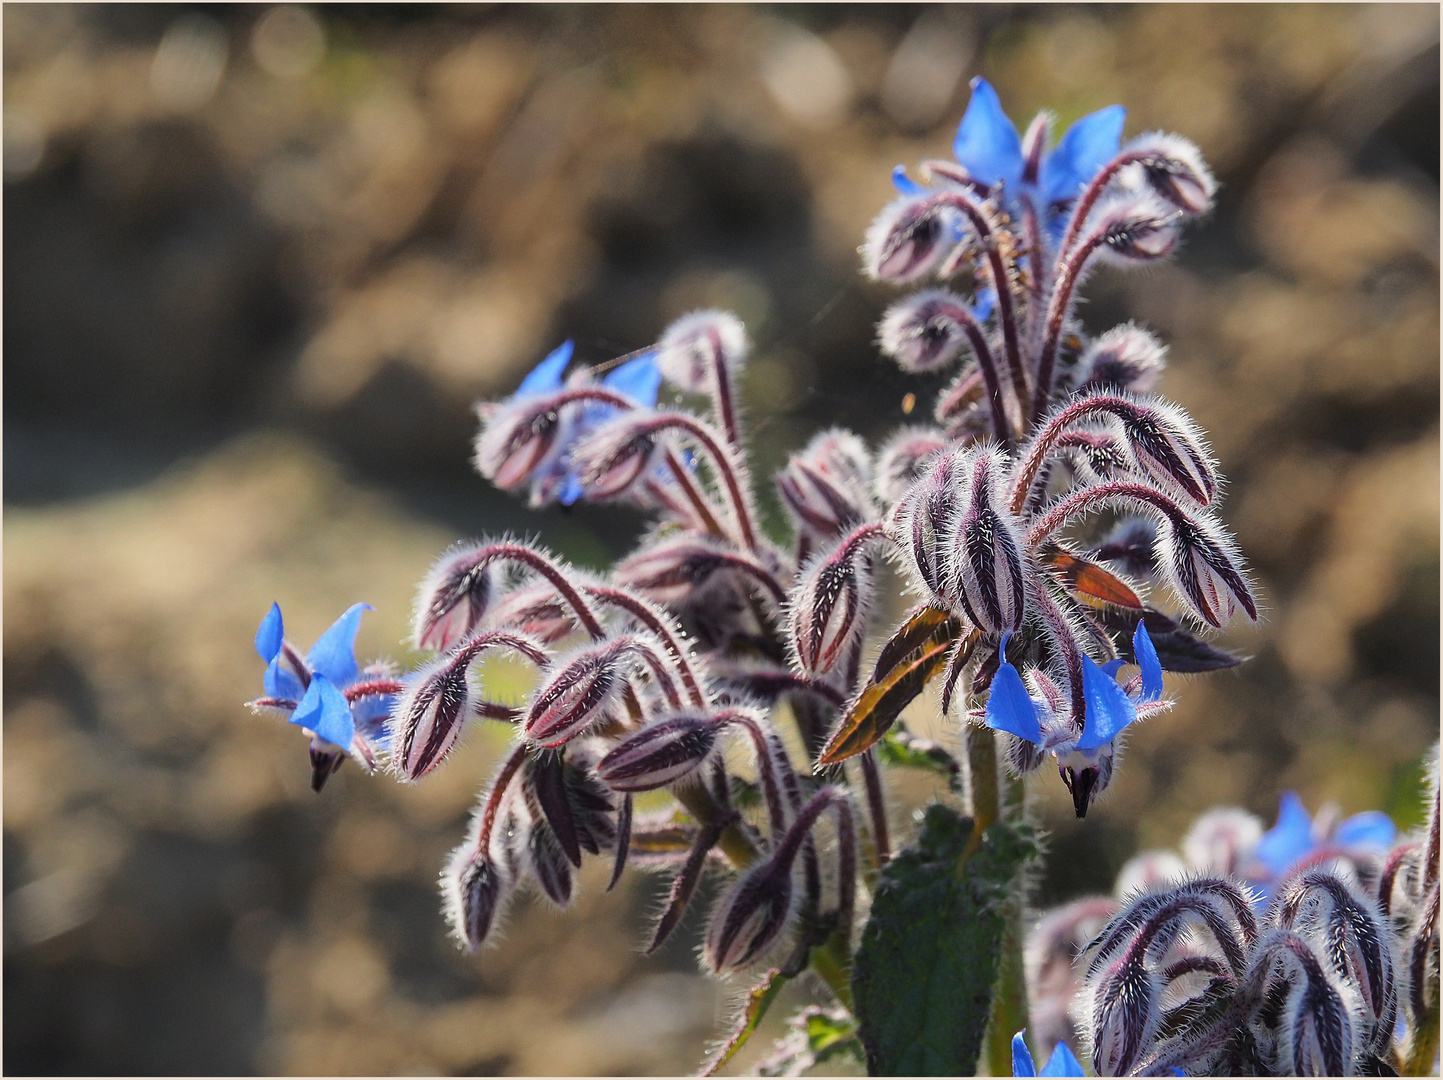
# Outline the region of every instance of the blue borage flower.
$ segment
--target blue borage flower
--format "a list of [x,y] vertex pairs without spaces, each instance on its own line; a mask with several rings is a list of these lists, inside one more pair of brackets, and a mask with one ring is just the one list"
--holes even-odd
[[[1115,104],[1081,118],[1070,127],[1049,153],[1042,153],[1041,142],[1046,133],[1046,123],[1033,122],[1026,148],[1014,124],[1003,111],[996,91],[986,80],[979,77],[972,80],[972,96],[954,141],[954,156],[972,180],[989,190],[1001,184],[1006,202],[1016,209],[1024,196],[1031,200],[1055,239],[1061,234],[1067,213],[1083,186],[1118,152],[1126,114],[1124,107]],[[927,190],[908,177],[904,167],[898,165],[893,174],[894,185],[904,194],[917,194]]]
[[[1003,634],[999,649],[999,668],[993,679],[984,715],[985,725],[1031,744],[1042,752],[1051,752],[1059,763],[1059,770],[1072,793],[1079,818],[1084,816],[1089,802],[1105,789],[1110,780],[1115,740],[1141,713],[1168,707],[1162,700],[1162,670],[1156,651],[1144,625],[1139,621],[1132,643],[1139,672],[1124,688],[1114,678],[1123,661],[1114,660],[1101,667],[1084,654],[1081,658],[1083,695],[1085,700],[1084,728],[1080,734],[1043,699],[1033,698],[1016,667],[1006,660],[1006,650],[1011,634]],[[1039,681],[1047,677],[1038,671]]]
[[1397,832],[1395,824],[1388,815],[1380,811],[1365,811],[1350,817],[1325,830],[1319,827],[1322,823],[1311,816],[1296,791],[1286,791],[1281,797],[1277,823],[1259,841],[1253,852],[1255,860],[1278,881],[1291,869],[1317,855],[1333,851],[1364,848],[1384,852],[1393,844]]
[[401,684],[388,678],[384,666],[376,665],[361,671],[353,648],[363,612],[372,608],[363,602],[352,606],[319,638],[303,658],[285,639],[281,609],[274,603],[257,630],[254,647],[267,666],[262,680],[266,694],[250,703],[252,707],[277,709],[286,713],[288,722],[310,733],[314,788],[318,790],[347,754],[354,757],[368,770],[375,768],[375,750],[385,748],[384,724]]
[[[555,500],[566,506],[574,505],[582,496],[584,489],[571,463],[571,450],[587,434],[617,411],[606,404],[588,404],[581,409],[551,453],[534,470],[531,477],[532,504],[539,505]],[[661,381],[655,351],[647,351],[621,364],[602,378],[600,385],[635,401],[640,407],[655,407]],[[574,342],[568,339],[544,359],[526,376],[510,400],[514,402],[558,393],[565,388],[563,375],[573,356]]]
[[1084,1077],[1086,1074],[1079,1060],[1064,1041],[1057,1043],[1039,1075],[1034,1059],[1025,1041],[1025,1031],[1019,1031],[1014,1036],[1012,1042],[1013,1064],[1013,1077]]

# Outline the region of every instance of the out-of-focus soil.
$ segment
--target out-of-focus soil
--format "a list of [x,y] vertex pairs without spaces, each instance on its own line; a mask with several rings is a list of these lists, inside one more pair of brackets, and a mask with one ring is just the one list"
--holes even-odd
[[[1267,618],[1222,639],[1253,659],[1233,673],[1175,681],[1178,709],[1135,733],[1110,798],[1079,824],[1060,785],[1044,774],[1034,788],[1052,851],[1036,904],[1103,889],[1138,846],[1170,846],[1208,805],[1236,802],[1271,820],[1279,791],[1416,820],[1417,761],[1438,736],[1438,10],[1424,5],[1048,7],[247,7],[7,5],[4,14],[5,169],[4,1063],[7,1073],[679,1073],[692,1069],[738,990],[695,974],[700,909],[656,958],[636,947],[666,883],[630,872],[613,894],[594,865],[568,914],[523,903],[499,945],[471,958],[453,949],[438,911],[435,877],[502,742],[479,729],[443,771],[412,788],[346,768],[314,797],[300,733],[242,708],[261,686],[251,634],[273,599],[304,644],[354,600],[370,601],[359,653],[414,661],[404,643],[414,585],[434,555],[458,537],[523,530],[591,567],[628,549],[639,519],[596,507],[532,514],[467,471],[474,399],[501,394],[563,337],[590,363],[645,345],[670,318],[699,305],[734,308],[758,345],[743,382],[754,468],[764,478],[819,427],[842,423],[874,439],[901,422],[910,381],[876,356],[871,327],[893,293],[859,279],[855,246],[891,191],[890,168],[947,154],[972,73],[988,76],[1017,120],[1050,106],[1061,124],[1116,100],[1129,108],[1127,133],[1173,129],[1197,141],[1221,180],[1218,207],[1165,269],[1095,277],[1083,317],[1095,331],[1134,317],[1172,345],[1163,388],[1207,429],[1230,484],[1223,512],[1254,567]],[[905,778],[895,789],[898,827],[927,785]],[[925,701],[908,713],[915,727],[954,737]]]

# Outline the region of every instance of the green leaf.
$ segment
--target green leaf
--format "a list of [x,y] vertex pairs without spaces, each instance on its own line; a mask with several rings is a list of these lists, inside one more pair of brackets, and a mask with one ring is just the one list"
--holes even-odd
[[779,969],[772,969],[766,973],[761,983],[749,991],[745,1004],[737,1020],[737,1026],[725,1044],[718,1049],[713,1059],[707,1063],[699,1075],[711,1076],[731,1059],[749,1039],[766,1014],[788,979],[780,974]]
[[894,767],[920,769],[936,772],[946,778],[952,790],[960,790],[961,766],[955,757],[937,743],[916,737],[902,725],[896,725],[876,746],[878,760],[882,763]]
[[816,1063],[824,1062],[840,1053],[852,1054],[862,1061],[861,1047],[857,1037],[857,1025],[854,1019],[844,1014],[835,1014],[819,1010],[813,1010],[804,1015],[808,1047]]
[[928,806],[920,836],[883,870],[854,964],[853,988],[860,1031],[871,1075],[973,1076],[977,1068],[999,966],[1006,900],[1020,868],[1038,852],[1034,829],[1023,823],[997,822],[976,839],[972,821],[940,803]]

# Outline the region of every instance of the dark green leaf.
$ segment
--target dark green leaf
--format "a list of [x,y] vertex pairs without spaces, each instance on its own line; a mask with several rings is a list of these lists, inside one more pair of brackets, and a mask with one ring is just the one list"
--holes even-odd
[[976,1072],[997,974],[1005,918],[1004,905],[1019,870],[1038,851],[1034,831],[1025,824],[1000,822],[987,829],[973,853],[973,822],[941,804],[929,805],[918,841],[895,857],[883,871],[854,964],[852,989],[869,1071],[874,1075],[970,1076]]
[[930,770],[942,774],[954,788],[960,776],[961,767],[956,758],[943,747],[934,742],[916,737],[899,724],[891,730],[876,746],[879,761],[889,766]]

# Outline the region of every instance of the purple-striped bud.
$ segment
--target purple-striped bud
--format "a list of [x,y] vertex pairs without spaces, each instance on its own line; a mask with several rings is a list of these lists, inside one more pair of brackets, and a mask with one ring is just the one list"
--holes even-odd
[[736,566],[740,558],[734,551],[707,538],[687,535],[644,547],[617,564],[613,572],[613,579],[617,584],[637,591],[656,603],[677,607],[692,598],[718,574]]
[[878,451],[874,483],[874,492],[879,502],[886,506],[894,505],[901,500],[909,488],[925,475],[933,458],[946,448],[948,441],[941,428],[915,426],[902,428],[891,436]]
[[1184,411],[1166,402],[1156,400],[1113,411],[1127,447],[1141,473],[1150,477],[1165,491],[1181,495],[1201,508],[1210,505],[1219,493],[1219,483],[1214,464],[1197,428]]
[[[1067,455],[1075,471],[1086,481],[1095,482],[1126,476],[1131,472],[1133,461],[1121,441],[1110,433],[1081,430],[1074,430],[1064,434],[1057,439],[1054,449]],[[1038,474],[1045,485],[1045,471]]]
[[1130,322],[1103,333],[1085,350],[1077,365],[1077,391],[1085,392],[1107,388],[1136,393],[1148,393],[1155,387],[1165,363],[1166,349],[1153,335]]
[[454,934],[468,951],[474,951],[486,940],[511,886],[500,868],[490,857],[473,857],[469,852],[469,845],[464,845],[455,852],[442,878],[443,905]]
[[1091,218],[1090,226],[1101,239],[1101,250],[1110,260],[1124,265],[1155,261],[1171,255],[1180,240],[1179,213],[1152,195],[1116,197],[1097,209]]
[[842,429],[833,429],[817,434],[800,453],[792,455],[786,467],[776,474],[776,484],[784,507],[800,532],[818,541],[830,540],[850,526],[870,518],[873,513],[871,498],[871,461],[865,445],[858,436]]
[[559,907],[564,909],[568,906],[572,891],[572,877],[571,866],[550,827],[544,822],[533,822],[525,849],[526,865],[545,895]]
[[1123,152],[1146,154],[1141,164],[1149,187],[1161,198],[1190,216],[1200,216],[1210,210],[1216,189],[1216,182],[1197,147],[1188,140],[1177,135],[1156,132],[1137,137]]
[[872,279],[904,284],[918,279],[937,269],[961,240],[960,215],[949,207],[938,207],[927,197],[905,196],[888,205],[873,222],[867,231],[862,250],[864,272]]
[[651,473],[656,465],[659,447],[656,435],[649,421],[655,416],[650,411],[637,411],[623,414],[603,425],[577,445],[572,452],[572,464],[590,500],[601,500],[621,497],[637,482]]
[[1333,976],[1325,959],[1305,937],[1289,929],[1277,929],[1259,943],[1247,978],[1258,993],[1275,998],[1282,992],[1276,1051],[1279,1075],[1308,1076],[1351,1076],[1360,1045],[1360,1011],[1355,992]]
[[814,558],[803,571],[790,596],[790,634],[794,652],[802,671],[816,675],[828,673],[864,635],[873,587],[872,572],[862,541],[854,533],[833,549]]
[[502,490],[515,490],[530,481],[535,471],[566,443],[564,433],[571,425],[570,408],[555,406],[556,395],[525,397],[501,405],[485,404],[477,411],[483,427],[475,442],[474,462],[479,473]]
[[626,684],[628,672],[635,660],[632,643],[612,641],[577,653],[567,663],[555,670],[536,692],[525,715],[524,732],[529,740],[544,747],[557,747],[579,734],[617,703]]
[[1091,981],[1093,985],[1091,1016],[1093,1065],[1099,1076],[1126,1076],[1154,1041],[1162,1017],[1161,1000],[1162,987],[1156,974],[1147,968],[1142,957],[1129,948],[1117,959],[1104,966]]
[[515,629],[545,644],[551,644],[565,637],[577,627],[575,612],[562,599],[549,581],[541,581],[510,593],[491,608],[491,621],[494,626]]
[[1156,551],[1157,565],[1167,577],[1175,593],[1205,622],[1219,628],[1226,626],[1240,606],[1251,621],[1258,621],[1257,605],[1239,568],[1240,558],[1233,542],[1213,520],[1206,518],[1189,519],[1167,514],[1158,532]]
[[956,524],[949,564],[953,592],[972,624],[986,631],[996,633],[1020,630],[1025,610],[1024,572],[1021,530],[1007,506],[1005,461],[996,451],[984,448],[972,451],[963,464],[967,471],[967,496]]
[[718,366],[734,374],[741,369],[749,350],[747,335],[743,324],[733,313],[716,310],[703,310],[690,313],[676,320],[663,333],[657,345],[657,366],[667,381],[687,392],[703,393],[711,389]]
[[962,469],[963,456],[961,451],[946,451],[937,456],[922,480],[907,491],[896,512],[895,536],[903,553],[903,562],[920,593],[936,597],[949,607],[956,605],[958,594],[948,568],[949,555],[966,490],[966,479]]
[[722,899],[712,915],[704,945],[703,961],[712,972],[722,973],[746,966],[761,956],[778,940],[790,920],[793,889],[790,860],[780,863],[774,859],[767,859],[746,873]]
[[420,587],[416,603],[413,642],[417,649],[445,652],[473,633],[499,591],[498,568],[483,556],[487,545],[467,545],[453,548],[434,563]]
[[967,304],[960,296],[943,289],[934,289],[915,294],[897,302],[887,309],[878,325],[878,343],[883,353],[895,359],[903,370],[913,373],[923,373],[942,369],[956,360],[968,343],[963,320],[973,318]]
[[719,728],[712,718],[699,714],[682,714],[666,718],[626,737],[603,757],[598,766],[598,776],[613,790],[621,792],[641,792],[668,786],[693,773],[715,749]]

